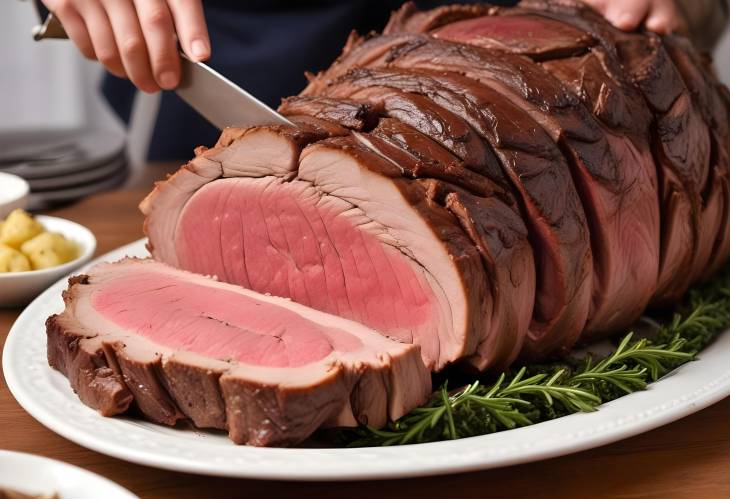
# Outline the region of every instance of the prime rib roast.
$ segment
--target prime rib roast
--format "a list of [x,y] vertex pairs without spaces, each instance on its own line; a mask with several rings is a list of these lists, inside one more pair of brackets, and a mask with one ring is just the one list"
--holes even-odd
[[431,388],[430,374],[453,364],[477,372],[564,354],[577,343],[626,330],[648,306],[664,307],[677,301],[693,283],[710,276],[730,257],[730,92],[717,81],[707,56],[697,53],[687,38],[617,30],[591,9],[571,0],[525,0],[516,8],[456,5],[420,12],[409,2],[394,14],[382,34],[352,35],[331,68],[312,76],[301,95],[284,99],[280,109],[295,125],[225,129],[214,148],[198,147],[194,158],[153,190],[141,205],[152,259],[103,264],[72,280],[65,295],[66,311],[48,320],[49,363],[67,376],[83,402],[109,416],[133,409],[154,421],[172,425],[184,418],[197,426],[227,429],[233,441],[255,445],[294,445],[325,426],[382,425],[426,401]]

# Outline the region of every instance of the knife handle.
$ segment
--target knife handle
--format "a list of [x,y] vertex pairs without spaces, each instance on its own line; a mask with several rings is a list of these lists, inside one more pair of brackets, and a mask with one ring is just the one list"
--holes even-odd
[[41,23],[33,28],[32,32],[34,40],[39,41],[45,39],[67,39],[68,37],[61,23],[45,6],[40,0],[35,0],[35,4],[39,17],[42,21]]

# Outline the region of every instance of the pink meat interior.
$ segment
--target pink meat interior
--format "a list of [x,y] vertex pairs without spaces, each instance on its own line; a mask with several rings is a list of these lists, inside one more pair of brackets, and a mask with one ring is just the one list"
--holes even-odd
[[362,346],[360,339],[342,330],[317,324],[283,307],[251,298],[229,290],[199,284],[155,272],[139,272],[113,279],[94,291],[91,300],[93,308],[109,320],[123,328],[131,330],[165,347],[197,353],[222,360],[231,359],[251,364],[273,367],[298,367],[320,360],[335,350],[343,352],[354,351]]
[[290,297],[295,301],[329,313],[355,320],[410,344],[419,326],[429,323],[436,299],[423,274],[415,269],[416,265],[398,249],[378,239],[378,226],[347,202],[335,197],[323,196],[308,183],[300,181],[285,182],[269,177],[260,179],[229,178],[210,183],[195,193],[183,210],[176,231],[176,246],[181,267],[198,273],[216,275],[219,279],[276,296]]
[[518,16],[486,16],[461,21],[449,24],[433,33],[435,37],[450,41],[480,45],[484,42],[490,41],[511,46],[516,39],[525,48],[532,47],[538,51],[547,47],[554,47],[565,44],[567,48],[585,37],[584,33],[563,23],[539,16],[527,15]]

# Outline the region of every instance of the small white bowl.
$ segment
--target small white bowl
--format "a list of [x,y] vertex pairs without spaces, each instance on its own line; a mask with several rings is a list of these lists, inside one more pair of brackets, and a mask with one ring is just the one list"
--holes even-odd
[[104,498],[109,499],[139,499],[137,496],[113,482],[101,476],[78,467],[56,460],[30,454],[0,450],[0,488],[9,488],[26,494],[39,495],[44,494],[49,496],[55,493],[61,498],[88,499]]
[[12,211],[17,208],[25,208],[27,203],[30,189],[28,183],[22,178],[18,176],[6,173],[0,172],[0,218],[4,218]]
[[20,272],[0,273],[0,308],[18,307],[25,305],[52,284],[61,278],[77,269],[89,261],[93,255],[96,248],[96,240],[93,234],[85,227],[72,221],[56,217],[40,215],[35,217],[47,231],[59,233],[76,243],[79,247],[79,255],[76,259],[56,267]]

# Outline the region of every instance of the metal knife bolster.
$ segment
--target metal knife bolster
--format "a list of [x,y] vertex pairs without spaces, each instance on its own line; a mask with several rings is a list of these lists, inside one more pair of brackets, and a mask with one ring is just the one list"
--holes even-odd
[[[219,129],[231,126],[243,127],[261,125],[294,125],[289,120],[219,73],[203,63],[191,61],[184,53],[180,52],[181,60],[181,80],[175,92],[201,115]],[[33,36],[36,41],[50,38],[63,39],[69,38],[60,22],[52,13],[47,13],[42,23],[33,29]],[[39,14],[43,16],[42,6],[39,6]]]

